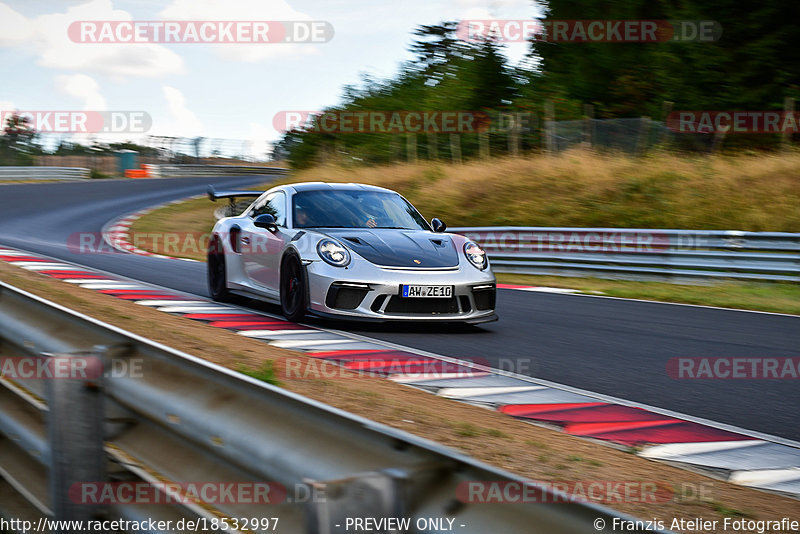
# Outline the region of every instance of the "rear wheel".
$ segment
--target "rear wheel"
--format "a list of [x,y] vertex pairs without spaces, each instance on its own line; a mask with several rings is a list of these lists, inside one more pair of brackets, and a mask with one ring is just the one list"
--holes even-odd
[[298,258],[291,256],[282,261],[280,276],[280,299],[282,312],[287,319],[294,322],[300,321],[304,317],[306,312],[307,290],[303,270]]
[[219,237],[214,236],[209,243],[207,259],[207,274],[208,290],[213,300],[218,301],[228,301],[232,298],[227,286],[227,280],[225,260],[223,245]]

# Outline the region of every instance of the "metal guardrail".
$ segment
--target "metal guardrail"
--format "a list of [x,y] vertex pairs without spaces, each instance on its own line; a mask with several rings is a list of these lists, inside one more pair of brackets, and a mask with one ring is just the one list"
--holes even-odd
[[493,268],[496,272],[572,276],[591,276],[603,278],[681,282],[702,279],[718,279],[722,278],[800,282],[800,233],[691,230],[538,227],[467,227],[451,229],[480,243],[489,255]]
[[[610,530],[615,520],[632,520],[602,507],[573,501],[547,487],[538,490],[547,502],[474,503],[457,498],[464,483],[490,481],[521,486],[530,481],[482,463],[431,442],[324,405],[89,318],[0,282],[0,354],[4,358],[38,359],[51,367],[94,359],[102,363],[103,372],[79,379],[0,379],[0,505],[0,516],[38,520],[46,516],[62,520],[83,520],[92,517],[173,521],[205,518],[205,531],[238,531],[213,520],[229,518],[279,518],[278,532],[329,534],[346,532],[347,517],[411,518],[412,526],[420,518],[451,518],[463,533],[586,533]],[[157,505],[134,501],[98,507],[75,501],[76,487],[88,481],[164,484],[209,481],[281,484],[288,496],[265,505],[239,502],[173,502]],[[402,532],[442,532],[431,525]],[[247,532],[273,532],[262,525]],[[595,528],[601,519],[609,530]]]
[[90,175],[90,170],[86,168],[68,167],[25,166],[0,166],[0,181],[13,180],[82,180],[89,179]]
[[146,165],[151,177],[195,177],[254,175],[263,174],[287,174],[289,169],[274,167],[250,166],[218,165],[181,164],[179,165]]

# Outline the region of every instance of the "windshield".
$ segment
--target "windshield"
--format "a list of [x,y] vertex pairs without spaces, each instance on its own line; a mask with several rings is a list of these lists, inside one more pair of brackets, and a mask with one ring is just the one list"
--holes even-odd
[[353,190],[317,190],[300,192],[293,196],[293,219],[295,228],[311,228],[315,227],[336,228],[392,228],[422,230],[430,230],[428,224],[415,208],[398,194],[390,192]]

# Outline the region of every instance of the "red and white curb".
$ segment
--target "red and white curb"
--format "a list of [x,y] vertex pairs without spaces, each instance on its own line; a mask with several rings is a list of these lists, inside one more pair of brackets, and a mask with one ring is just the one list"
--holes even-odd
[[196,195],[191,197],[175,200],[147,208],[125,215],[110,222],[103,227],[102,234],[104,241],[113,248],[121,252],[125,252],[145,256],[194,262],[198,261],[192,259],[175,257],[156,253],[139,248],[130,242],[130,228],[139,218],[160,208],[181,203],[185,201],[205,197],[205,195]]
[[526,376],[493,369],[464,360],[443,356],[339,331],[329,330],[289,322],[278,316],[213,301],[15,249],[0,247],[0,261],[108,295],[233,332],[277,346],[302,352],[324,363],[331,362],[349,370],[371,373],[448,398],[490,408],[520,419],[557,428],[571,435],[599,440],[630,447],[642,457],[695,468],[733,483],[800,497],[800,443],[730,426]]

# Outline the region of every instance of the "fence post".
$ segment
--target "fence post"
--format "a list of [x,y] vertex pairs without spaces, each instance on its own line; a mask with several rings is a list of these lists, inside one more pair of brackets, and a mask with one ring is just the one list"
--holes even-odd
[[554,112],[554,105],[552,101],[548,100],[545,103],[545,148],[547,152],[552,154],[555,150],[555,135]]
[[508,143],[509,141],[509,151],[512,156],[518,156],[520,151],[520,127],[519,120],[516,113],[510,113],[509,116],[510,125]]
[[481,159],[485,160],[489,159],[490,155],[489,140],[489,133],[484,131],[478,133],[479,148],[479,155]]
[[399,135],[392,135],[391,140],[391,160],[394,162],[399,161],[400,157],[401,149],[401,143]]
[[640,126],[639,135],[637,141],[636,151],[636,155],[639,156],[643,155],[647,148],[649,138],[650,128],[650,117],[643,116],[640,120]]
[[453,163],[460,164],[462,163],[461,144],[461,138],[460,134],[452,133],[450,135],[450,142],[451,158]]
[[663,145],[665,143],[668,130],[667,123],[670,115],[674,106],[674,102],[670,101],[664,101],[662,105],[662,115],[663,127],[659,136],[659,145]]
[[102,384],[103,374],[102,351],[97,350],[64,354],[50,354],[44,355],[51,370],[68,369],[68,378],[53,378],[46,380],[48,407],[49,411],[47,417],[48,434],[51,451],[49,461],[51,506],[55,520],[84,521],[92,519],[97,511],[97,506],[74,501],[76,493],[73,485],[84,483],[96,483],[105,481],[105,455],[103,447],[104,414]]
[[710,149],[710,153],[714,154],[718,152],[721,147],[726,136],[726,131],[721,129],[715,132],[713,136],[712,143]]
[[583,130],[582,143],[586,149],[594,146],[594,112],[592,104],[584,104],[583,109]]
[[407,159],[408,163],[417,163],[417,138],[415,134],[408,134],[407,139]]
[[427,140],[428,160],[434,160],[438,159],[438,152],[437,139],[436,134],[432,133],[427,133]]
[[[784,110],[785,114],[794,113],[795,107],[795,100],[791,97],[785,97],[784,102]],[[782,135],[782,149],[787,150],[791,148],[792,135],[789,131],[784,131]]]

